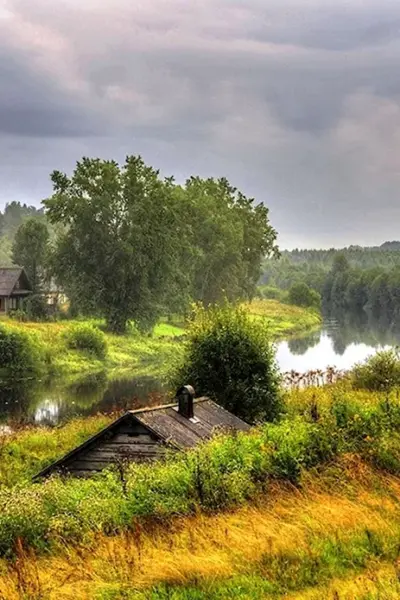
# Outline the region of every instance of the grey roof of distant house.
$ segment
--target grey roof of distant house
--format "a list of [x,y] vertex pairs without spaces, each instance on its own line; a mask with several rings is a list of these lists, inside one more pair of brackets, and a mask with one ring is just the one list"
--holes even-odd
[[10,296],[24,269],[21,267],[0,267],[0,296]]

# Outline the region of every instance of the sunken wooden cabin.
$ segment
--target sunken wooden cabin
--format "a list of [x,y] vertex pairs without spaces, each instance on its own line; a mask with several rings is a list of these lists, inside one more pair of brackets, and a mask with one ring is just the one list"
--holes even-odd
[[34,479],[48,476],[54,473],[68,474],[76,476],[88,477],[108,467],[119,464],[123,461],[144,462],[153,461],[161,458],[167,449],[186,450],[193,447],[201,441],[209,439],[218,431],[246,431],[250,429],[249,425],[206,397],[194,399],[194,389],[190,386],[184,386],[177,392],[176,403],[157,407],[130,411],[62,458],[40,472]]

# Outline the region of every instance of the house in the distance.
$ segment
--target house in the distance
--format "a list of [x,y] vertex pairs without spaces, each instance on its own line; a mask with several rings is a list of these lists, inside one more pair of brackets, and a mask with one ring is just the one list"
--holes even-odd
[[218,431],[246,431],[250,429],[249,425],[214,402],[205,397],[194,399],[194,389],[190,386],[184,386],[177,392],[176,403],[157,407],[130,411],[68,454],[39,473],[35,478],[45,477],[57,472],[77,476],[88,477],[108,467],[119,465],[124,461],[147,462],[162,458],[167,448],[178,451],[190,449],[200,442],[209,439]]
[[32,293],[32,287],[24,268],[20,267],[0,267],[0,314],[8,313],[9,311],[23,308],[23,303],[27,296]]

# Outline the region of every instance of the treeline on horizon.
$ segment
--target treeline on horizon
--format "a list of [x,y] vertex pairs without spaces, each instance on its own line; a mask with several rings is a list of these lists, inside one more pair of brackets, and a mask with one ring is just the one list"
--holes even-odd
[[14,202],[7,205],[0,219],[0,230],[3,264],[12,262],[24,266],[35,285],[35,294],[39,295],[43,280],[53,279],[66,294],[75,313],[104,317],[110,330],[123,332],[132,319],[141,330],[150,330],[160,317],[169,314],[185,314],[194,301],[207,305],[226,300],[251,299],[256,293],[263,257],[277,254],[276,233],[269,221],[268,208],[234,188],[225,178],[218,179],[191,177],[181,186],[172,177],[162,178],[158,170],[144,163],[140,156],[129,156],[123,165],[107,160],[84,158],[78,162],[72,176],[56,171],[52,172],[53,195],[44,201],[41,210]]
[[366,247],[352,246],[344,249],[283,251],[279,260],[264,260],[260,284],[261,293],[266,297],[279,296],[280,292],[289,294],[293,287],[303,284],[321,295],[323,309],[336,315],[346,311],[360,314],[365,311],[378,320],[394,323],[398,322],[400,315],[400,242],[386,242],[378,247]]

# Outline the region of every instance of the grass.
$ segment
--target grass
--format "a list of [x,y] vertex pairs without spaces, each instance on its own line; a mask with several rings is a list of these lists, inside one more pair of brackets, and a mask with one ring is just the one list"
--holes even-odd
[[[118,470],[104,473],[88,480],[53,478],[44,483],[33,485],[26,481],[34,466],[41,467],[81,441],[78,421],[52,432],[45,430],[19,433],[3,444],[2,483],[17,484],[13,487],[0,489],[0,553],[12,555],[20,538],[29,547],[54,551],[67,542],[94,544],[98,533],[115,533],[132,530],[132,523],[152,522],[201,512],[215,512],[242,505],[268,490],[277,481],[285,481],[295,486],[300,486],[306,472],[350,454],[357,454],[362,460],[383,472],[400,475],[400,403],[395,392],[390,398],[371,392],[369,402],[362,402],[359,395],[342,383],[321,391],[319,398],[318,390],[288,394],[287,413],[279,423],[259,426],[249,433],[232,436],[220,435],[188,452],[171,455],[165,462],[147,465],[132,464],[124,468],[123,480]],[[91,433],[106,423],[102,416],[90,420]]]
[[74,421],[56,429],[26,428],[2,439],[0,467],[0,550],[9,557],[0,561],[0,598],[42,600],[81,598],[91,600],[223,600],[228,597],[240,600],[319,600],[391,600],[400,596],[400,404],[398,394],[354,391],[345,379],[336,385],[286,392],[287,415],[279,425],[267,425],[233,438],[219,437],[194,451],[158,465],[133,466],[125,472],[126,486],[110,473],[88,481],[53,480],[32,486],[26,481],[33,471],[53,460],[108,423],[110,419],[100,416]]
[[283,337],[299,334],[317,329],[321,326],[321,315],[314,309],[303,308],[282,303],[277,300],[256,300],[245,305],[251,314],[256,318],[261,318],[267,321],[271,334],[272,339],[280,339]]
[[88,439],[115,419],[117,415],[97,416],[75,419],[62,426],[53,428],[45,427],[25,427],[13,429],[11,433],[0,434],[0,486],[10,487],[30,480],[36,473]]
[[107,354],[104,360],[100,360],[88,352],[74,350],[67,347],[66,338],[66,333],[81,323],[91,324],[96,327],[103,324],[99,321],[63,321],[52,323],[22,323],[7,319],[1,320],[10,328],[27,332],[34,336],[52,357],[52,369],[59,375],[72,376],[95,373],[105,369],[110,375],[117,376],[125,373],[148,374],[154,373],[162,374],[179,351],[179,343],[173,340],[182,335],[184,330],[177,326],[166,324],[161,324],[156,327],[152,336],[144,336],[133,331],[122,336],[106,333]]
[[[75,327],[84,323],[102,328],[103,324],[100,320],[61,321],[49,323],[18,322],[3,316],[1,320],[7,327],[31,334],[44,349],[53,374],[70,378],[98,372],[103,370],[113,377],[129,374],[156,374],[162,377],[174,361],[180,356],[185,330],[182,324],[163,322],[157,325],[151,335],[141,335],[132,329],[122,336],[106,332],[107,354],[102,361],[88,352],[74,350],[68,347],[66,340],[68,332]],[[257,300],[247,306],[254,318],[267,320],[272,340],[317,328],[321,325],[321,317],[312,310],[286,305],[273,300]]]
[[229,597],[242,600],[280,599],[291,600],[362,600],[390,600],[398,597],[400,586],[398,576],[400,521],[400,482],[398,478],[380,473],[353,456],[345,456],[321,470],[304,473],[301,490],[277,482],[272,484],[268,495],[258,495],[252,503],[235,510],[214,515],[200,514],[181,519],[167,520],[157,524],[138,524],[129,532],[112,537],[97,535],[95,546],[65,544],[57,556],[40,556],[19,546],[16,561],[0,563],[0,597],[10,600],[25,598],[32,600],[118,600],[223,600]]

